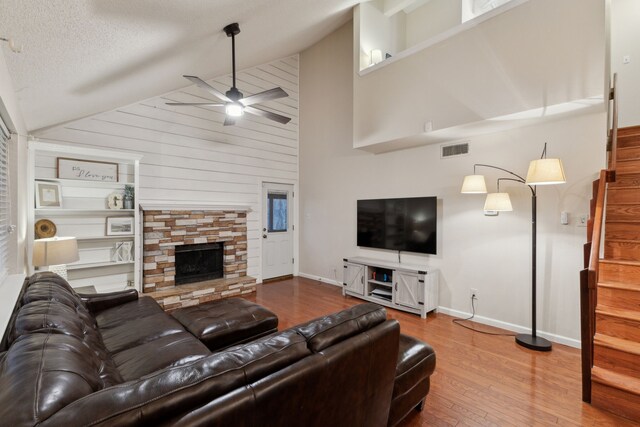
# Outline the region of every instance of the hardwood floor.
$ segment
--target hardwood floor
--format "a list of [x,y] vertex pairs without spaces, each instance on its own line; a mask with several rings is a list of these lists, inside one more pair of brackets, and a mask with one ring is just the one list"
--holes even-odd
[[[452,317],[441,314],[429,314],[426,321],[415,315],[387,309],[389,317],[399,320],[403,333],[416,337],[432,345],[437,355],[437,368],[431,379],[431,388],[423,413],[414,412],[405,419],[401,426],[522,426],[545,425],[580,426],[638,426],[639,424],[594,408],[581,401],[580,366],[580,351],[556,343],[550,353],[533,352],[516,345],[512,337],[483,335],[452,324]],[[298,277],[258,286],[257,294],[248,298],[274,311],[280,319],[279,329],[284,329],[302,322],[364,302],[354,298],[342,296],[340,288],[307,279]],[[497,332],[501,330],[476,323],[476,327]]]

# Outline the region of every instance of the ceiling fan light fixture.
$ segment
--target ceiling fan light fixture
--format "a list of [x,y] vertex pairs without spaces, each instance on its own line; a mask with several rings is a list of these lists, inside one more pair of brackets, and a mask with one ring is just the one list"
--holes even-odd
[[231,103],[227,103],[225,106],[225,111],[227,116],[235,117],[239,117],[243,115],[244,113],[244,109],[243,105],[237,102],[233,102]]
[[165,104],[175,106],[218,107],[225,107],[226,118],[223,123],[224,127],[236,124],[236,118],[243,116],[245,112],[251,115],[262,117],[282,124],[286,124],[292,119],[277,113],[259,108],[256,104],[290,96],[281,87],[277,87],[259,92],[246,97],[237,89],[236,84],[235,37],[241,32],[238,23],[234,23],[226,26],[223,30],[232,40],[232,86],[226,93],[222,93],[217,89],[197,76],[189,75],[182,76],[200,88],[210,93],[221,102],[197,102],[193,103],[187,102],[170,102]]

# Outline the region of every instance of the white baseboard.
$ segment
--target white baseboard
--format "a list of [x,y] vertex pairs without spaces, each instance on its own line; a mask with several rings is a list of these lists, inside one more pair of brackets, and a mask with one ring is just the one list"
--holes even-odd
[[[532,329],[518,325],[482,316],[476,315],[473,319],[475,322],[491,326],[500,328],[519,333],[530,333]],[[576,348],[581,348],[581,342],[578,340],[538,330],[536,334],[550,341]],[[471,316],[471,313],[469,313],[445,307],[438,307],[438,312],[459,318],[467,318]]]
[[323,283],[325,283],[339,287],[342,287],[342,283],[338,282],[337,283],[334,279],[330,279],[322,277],[301,272],[300,273],[299,271],[298,276],[313,280],[319,281]]
[[[477,315],[473,318],[475,322],[492,326],[519,333],[530,333],[531,329],[526,327],[486,317]],[[581,348],[581,341],[567,337],[538,330],[536,334],[553,342],[576,348]],[[446,307],[438,306],[438,312],[458,318],[466,318],[471,316],[471,313],[456,310]],[[305,278],[318,281],[340,287],[342,287],[342,283],[337,282],[333,279],[326,278],[301,272],[298,275]]]

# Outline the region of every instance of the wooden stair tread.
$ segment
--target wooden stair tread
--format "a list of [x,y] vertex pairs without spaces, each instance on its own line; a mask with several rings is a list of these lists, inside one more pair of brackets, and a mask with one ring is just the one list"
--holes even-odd
[[[630,239],[608,238],[610,239],[606,239],[606,242],[617,243],[623,243],[640,244],[640,240]],[[611,258],[606,258],[609,259]]]
[[640,380],[627,375],[622,374],[610,371],[610,370],[594,366],[591,371],[593,381],[631,393],[640,396]]
[[598,282],[599,287],[619,289],[623,290],[634,291],[640,292],[640,283],[613,282]]
[[634,266],[639,266],[640,268],[640,261],[622,260],[621,260],[605,258],[599,260],[600,263],[611,264],[623,265]]
[[607,306],[602,306],[598,304],[596,308],[596,314],[604,315],[633,321],[640,322],[640,312],[637,311],[621,309]]
[[640,356],[640,343],[633,341],[628,340],[607,335],[596,333],[594,337],[594,345],[597,345],[629,353]]

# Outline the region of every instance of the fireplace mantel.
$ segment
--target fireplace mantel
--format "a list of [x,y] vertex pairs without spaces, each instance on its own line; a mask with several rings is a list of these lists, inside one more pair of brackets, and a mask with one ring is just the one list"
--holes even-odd
[[228,204],[209,202],[193,202],[161,201],[141,201],[140,206],[142,210],[192,210],[225,211],[229,210],[251,212],[252,210],[249,205],[228,203]]

